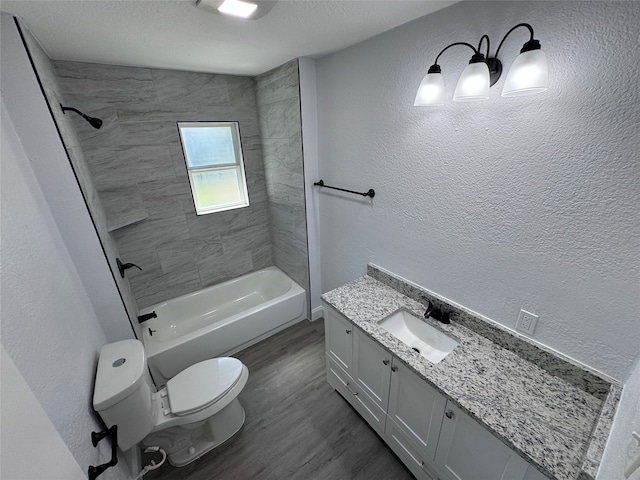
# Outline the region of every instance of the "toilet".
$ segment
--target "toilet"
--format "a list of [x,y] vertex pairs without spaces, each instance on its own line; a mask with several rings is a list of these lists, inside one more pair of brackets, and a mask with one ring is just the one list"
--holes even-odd
[[108,344],[102,347],[99,358],[93,397],[93,406],[108,427],[118,425],[118,445],[123,452],[140,442],[144,447],[157,446],[164,449],[171,464],[179,467],[188,464],[221,444],[238,432],[244,423],[245,413],[237,397],[246,384],[249,375],[248,368],[238,359],[228,357],[216,358],[200,362],[187,368],[168,381],[165,387],[157,391],[150,377],[143,345],[140,341],[131,339]]

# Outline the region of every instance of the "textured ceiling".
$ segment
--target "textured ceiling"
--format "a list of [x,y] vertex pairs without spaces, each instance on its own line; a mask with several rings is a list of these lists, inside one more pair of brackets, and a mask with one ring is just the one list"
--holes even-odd
[[354,1],[342,0],[319,1],[311,0],[280,0],[265,17],[252,21],[234,19],[195,6],[195,0],[3,0],[0,4],[2,11],[17,15],[39,40],[52,59],[245,75],[260,74],[297,57],[323,55],[357,43],[402,24],[455,3],[451,1],[385,0]]

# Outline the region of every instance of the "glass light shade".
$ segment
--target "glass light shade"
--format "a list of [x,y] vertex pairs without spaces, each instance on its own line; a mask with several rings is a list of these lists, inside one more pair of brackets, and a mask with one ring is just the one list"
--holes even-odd
[[414,103],[414,106],[439,106],[444,104],[444,81],[442,75],[439,73],[431,73],[426,75],[425,75],[421,82],[416,95]]
[[527,95],[546,91],[548,87],[548,68],[546,56],[542,50],[538,49],[522,53],[516,58],[509,71],[502,92],[502,96],[506,97]]
[[469,63],[461,75],[455,90],[453,100],[459,102],[471,101],[488,99],[489,95],[490,81],[489,69],[485,62]]

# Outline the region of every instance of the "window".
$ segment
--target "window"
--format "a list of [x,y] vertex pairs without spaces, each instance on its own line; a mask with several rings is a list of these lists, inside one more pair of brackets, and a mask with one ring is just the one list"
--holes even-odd
[[197,214],[201,215],[249,206],[248,196],[238,124],[237,122],[178,122],[178,126],[185,158],[191,188]]

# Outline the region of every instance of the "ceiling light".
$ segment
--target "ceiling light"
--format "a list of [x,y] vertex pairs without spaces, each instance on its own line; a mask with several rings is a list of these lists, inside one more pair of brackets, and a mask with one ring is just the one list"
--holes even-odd
[[[453,100],[457,102],[462,102],[487,99],[489,95],[489,88],[497,82],[502,72],[502,64],[498,58],[499,51],[507,37],[518,27],[526,27],[530,32],[530,40],[524,44],[520,54],[512,64],[503,88],[502,97],[519,96],[542,92],[548,89],[548,69],[546,57],[540,46],[540,41],[533,39],[533,29],[529,24],[521,23],[509,30],[500,43],[494,57],[489,57],[490,43],[488,35],[482,35],[477,49],[467,42],[456,42],[447,46],[437,55],[435,63],[430,67],[427,74],[422,80],[414,102],[414,106],[438,106],[444,104],[444,84],[438,59],[445,51],[454,46],[463,45],[472,49],[474,53],[469,63],[461,75],[456,87]],[[484,39],[487,43],[486,52],[486,58],[480,51]]]
[[196,0],[196,6],[204,8],[227,16],[231,16],[245,20],[256,20],[266,15],[276,4],[277,0],[244,1],[242,0]]
[[218,8],[218,12],[228,15],[244,18],[248,18],[254,13],[257,8],[257,4],[255,3],[246,2],[239,0],[225,0]]

